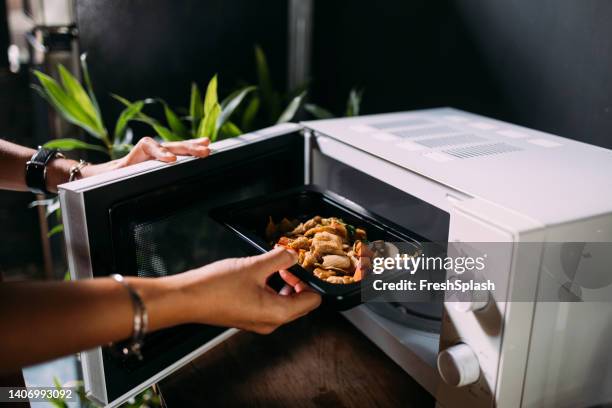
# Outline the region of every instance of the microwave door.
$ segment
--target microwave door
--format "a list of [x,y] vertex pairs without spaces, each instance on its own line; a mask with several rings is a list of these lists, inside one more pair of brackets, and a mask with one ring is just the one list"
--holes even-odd
[[[81,180],[61,186],[60,195],[64,216],[68,257],[72,277],[78,279],[104,276],[114,273],[144,277],[160,277],[178,273],[224,258],[253,254],[237,237],[208,216],[210,210],[225,204],[299,186],[304,184],[304,140],[298,125],[285,124],[211,145],[214,154],[204,159],[186,159],[171,165],[149,162],[97,177]],[[105,405],[115,406],[177,369],[233,333],[225,328],[197,325],[185,325],[149,334],[143,345],[143,361],[126,360],[106,346],[82,353],[81,359],[86,390],[91,398]]]

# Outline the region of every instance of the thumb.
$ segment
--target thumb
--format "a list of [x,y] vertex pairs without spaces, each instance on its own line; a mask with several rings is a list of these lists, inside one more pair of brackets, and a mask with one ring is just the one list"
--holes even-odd
[[266,278],[275,272],[282,269],[286,269],[294,265],[297,261],[297,255],[295,252],[281,248],[276,248],[273,250],[261,255],[255,256],[250,258],[251,263],[251,267],[258,276]]

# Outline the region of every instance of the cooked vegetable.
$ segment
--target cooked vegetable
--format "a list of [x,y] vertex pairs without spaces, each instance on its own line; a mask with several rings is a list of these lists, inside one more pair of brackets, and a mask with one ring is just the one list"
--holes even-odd
[[298,251],[298,263],[305,269],[311,272],[320,279],[335,284],[345,284],[352,283],[362,280],[371,263],[370,257],[373,255],[366,245],[367,235],[365,230],[347,224],[341,219],[333,217],[326,218],[316,216],[302,223],[289,221],[285,218],[278,224],[274,224],[271,218],[266,229],[266,236],[273,243]]

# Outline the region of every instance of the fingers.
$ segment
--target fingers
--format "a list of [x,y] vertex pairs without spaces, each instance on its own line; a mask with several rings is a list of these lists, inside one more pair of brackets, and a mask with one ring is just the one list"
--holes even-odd
[[285,296],[278,296],[278,302],[282,310],[283,320],[281,324],[289,322],[303,316],[318,307],[321,303],[321,296],[318,294],[311,291],[303,291],[303,292]]
[[276,248],[273,250],[261,255],[248,258],[251,267],[261,280],[264,285],[266,280],[269,276],[269,275],[279,270],[286,269],[293,265],[297,262],[297,255],[294,251],[289,251],[283,248]]
[[314,292],[312,288],[307,284],[301,281],[293,287],[296,293],[300,293],[304,291],[309,291]]
[[311,291],[307,291],[300,293],[291,293],[291,286],[286,285],[279,294],[271,294],[267,296],[266,307],[263,309],[264,315],[255,326],[249,329],[261,334],[269,334],[281,325],[288,323],[301,317],[316,308],[321,304],[321,296]]
[[294,287],[299,283],[301,282],[300,279],[287,270],[281,269],[283,270],[279,270],[279,273],[281,277],[287,284],[292,286],[293,287]]
[[157,160],[168,163],[177,161],[177,155],[185,155],[197,157],[207,157],[210,153],[209,147],[210,142],[208,138],[202,138],[183,141],[171,142],[165,142],[161,144],[150,137],[143,137],[136,145],[128,155],[124,159],[124,165],[130,165],[149,160]]
[[170,152],[176,155],[185,155],[197,157],[205,157],[209,155],[210,151],[209,147],[210,141],[208,138],[199,138],[190,140],[173,142],[165,142],[161,145],[164,147]]
[[296,293],[300,293],[305,290],[312,291],[312,289],[307,284],[303,282],[297,277],[287,270],[279,270],[279,274],[284,281],[293,288]]
[[287,284],[285,285],[284,285],[278,293],[279,295],[283,296],[287,296],[293,293],[294,292],[293,287]]
[[137,144],[127,157],[128,165],[134,164],[153,159],[165,162],[173,162],[177,160],[176,155],[172,153],[153,139],[149,137],[143,137]]

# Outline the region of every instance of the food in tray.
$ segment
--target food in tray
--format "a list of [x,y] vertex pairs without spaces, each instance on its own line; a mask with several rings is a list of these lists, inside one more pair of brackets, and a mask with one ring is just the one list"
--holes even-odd
[[368,247],[367,234],[365,230],[346,223],[341,218],[316,216],[302,223],[297,220],[290,221],[286,217],[279,223],[275,223],[271,217],[266,228],[266,236],[271,242],[294,250],[298,252],[298,263],[305,269],[312,273],[320,279],[330,283],[339,284],[348,284],[360,281],[370,267],[373,254]]

